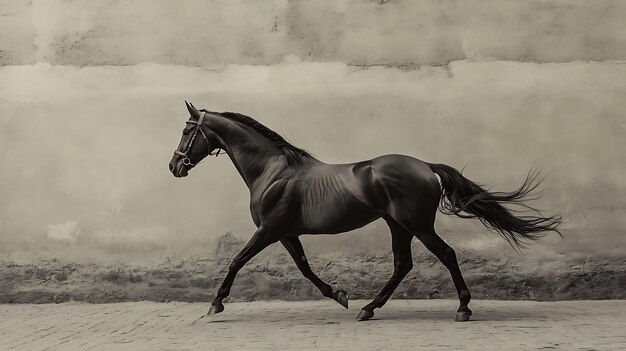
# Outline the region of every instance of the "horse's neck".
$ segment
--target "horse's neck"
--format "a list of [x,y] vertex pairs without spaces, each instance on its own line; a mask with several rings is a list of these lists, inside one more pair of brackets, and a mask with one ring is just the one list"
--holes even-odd
[[286,166],[285,158],[281,151],[274,144],[264,137],[244,126],[238,124],[232,121],[220,121],[220,125],[214,125],[210,127],[218,133],[224,144],[224,149],[243,179],[247,186],[251,189],[263,175],[268,173],[275,174]]
[[259,179],[266,175],[277,174],[286,167],[286,162],[281,162],[281,158],[285,157],[274,154],[269,154],[257,151],[253,152],[245,147],[241,149],[235,148],[228,153],[231,160],[243,179],[247,186],[251,189],[257,184]]

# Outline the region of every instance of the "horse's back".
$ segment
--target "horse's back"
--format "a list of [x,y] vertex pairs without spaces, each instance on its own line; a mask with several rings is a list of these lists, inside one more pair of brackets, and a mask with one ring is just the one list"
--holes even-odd
[[350,164],[327,164],[319,163],[305,169],[298,175],[293,195],[299,204],[300,212],[298,216],[303,224],[303,232],[311,234],[318,233],[335,233],[355,229],[385,215],[396,216],[400,214],[417,215],[426,211],[429,215],[436,210],[440,196],[439,182],[427,163],[409,156],[399,155],[384,155],[374,159]]

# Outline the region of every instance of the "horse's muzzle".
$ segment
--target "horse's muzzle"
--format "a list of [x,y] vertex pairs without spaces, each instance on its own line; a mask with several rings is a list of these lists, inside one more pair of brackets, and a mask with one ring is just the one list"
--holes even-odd
[[182,161],[179,161],[175,162],[173,161],[169,163],[169,169],[170,171],[174,176],[178,178],[185,177],[188,175],[188,169],[189,165]]

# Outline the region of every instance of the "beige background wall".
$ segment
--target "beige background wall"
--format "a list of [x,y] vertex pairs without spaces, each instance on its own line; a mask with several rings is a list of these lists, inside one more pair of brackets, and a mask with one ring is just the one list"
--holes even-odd
[[273,64],[281,62],[285,55],[296,55],[307,61],[339,61],[354,65],[442,65],[454,60],[486,58],[504,60],[539,62],[552,62],[621,60],[626,58],[626,35],[623,24],[626,8],[624,1],[517,1],[513,0],[447,1],[368,1],[364,0],[320,1],[210,1],[192,0],[180,1],[158,0],[149,1],[111,0],[79,1],[55,0],[10,0],[2,3],[0,26],[0,64],[8,65],[47,62],[53,64],[87,66],[98,65],[130,65],[148,61],[164,64],[196,65],[235,64]]
[[[166,168],[186,118],[183,99],[212,110],[246,112],[327,162],[351,162],[387,153],[403,153],[465,169],[466,176],[504,191],[518,185],[533,165],[545,169],[544,198],[536,204],[550,212],[563,214],[565,240],[551,238],[534,252],[566,251],[598,254],[617,253],[626,242],[626,199],[626,118],[624,114],[626,39],[626,3],[619,1],[314,1],[33,1],[6,1],[0,9],[0,182],[0,249],[5,255],[32,254],[55,256],[66,249],[87,258],[117,251],[149,256],[162,253],[199,254],[226,230],[246,239],[254,228],[249,216],[247,189],[226,157],[208,160],[185,180],[174,179]],[[438,227],[453,245],[477,250],[501,248],[501,240],[474,222],[439,216]],[[330,244],[348,252],[356,239],[364,249],[389,250],[389,237],[383,224],[377,222],[351,235],[306,241],[315,250],[329,250]]]

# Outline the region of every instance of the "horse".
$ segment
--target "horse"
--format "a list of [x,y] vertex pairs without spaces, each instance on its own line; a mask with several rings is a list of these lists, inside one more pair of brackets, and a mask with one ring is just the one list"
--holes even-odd
[[[376,308],[381,308],[413,266],[411,248],[412,240],[414,236],[437,257],[450,272],[460,303],[455,316],[456,321],[468,321],[473,312],[468,307],[471,295],[460,270],[455,252],[435,231],[434,223],[437,210],[464,218],[477,218],[488,228],[498,233],[516,249],[551,232],[561,234],[557,228],[562,219],[558,216],[546,216],[524,202],[541,182],[536,171],[529,172],[521,186],[512,192],[491,192],[462,175],[460,171],[448,165],[428,163],[406,155],[390,154],[359,162],[346,164],[327,164],[317,159],[308,152],[291,144],[280,135],[249,116],[232,112],[214,112],[203,109],[199,110],[185,100],[190,117],[187,121],[179,144],[169,164],[169,169],[175,177],[184,177],[208,155],[218,156],[222,150],[229,157],[250,191],[250,212],[257,229],[245,246],[231,261],[226,275],[209,310],[209,316],[224,311],[223,300],[229,295],[236,275],[248,261],[268,246],[280,241],[304,276],[320,290],[321,294],[348,308],[348,296],[343,289],[335,289],[318,277],[309,266],[303,247],[299,239],[299,235],[335,234],[354,230],[380,218],[385,221],[391,232],[394,269],[392,276],[373,300],[362,308],[356,317],[359,322],[371,319]],[[520,205],[536,212],[531,214],[513,214],[513,210],[504,205]]]

